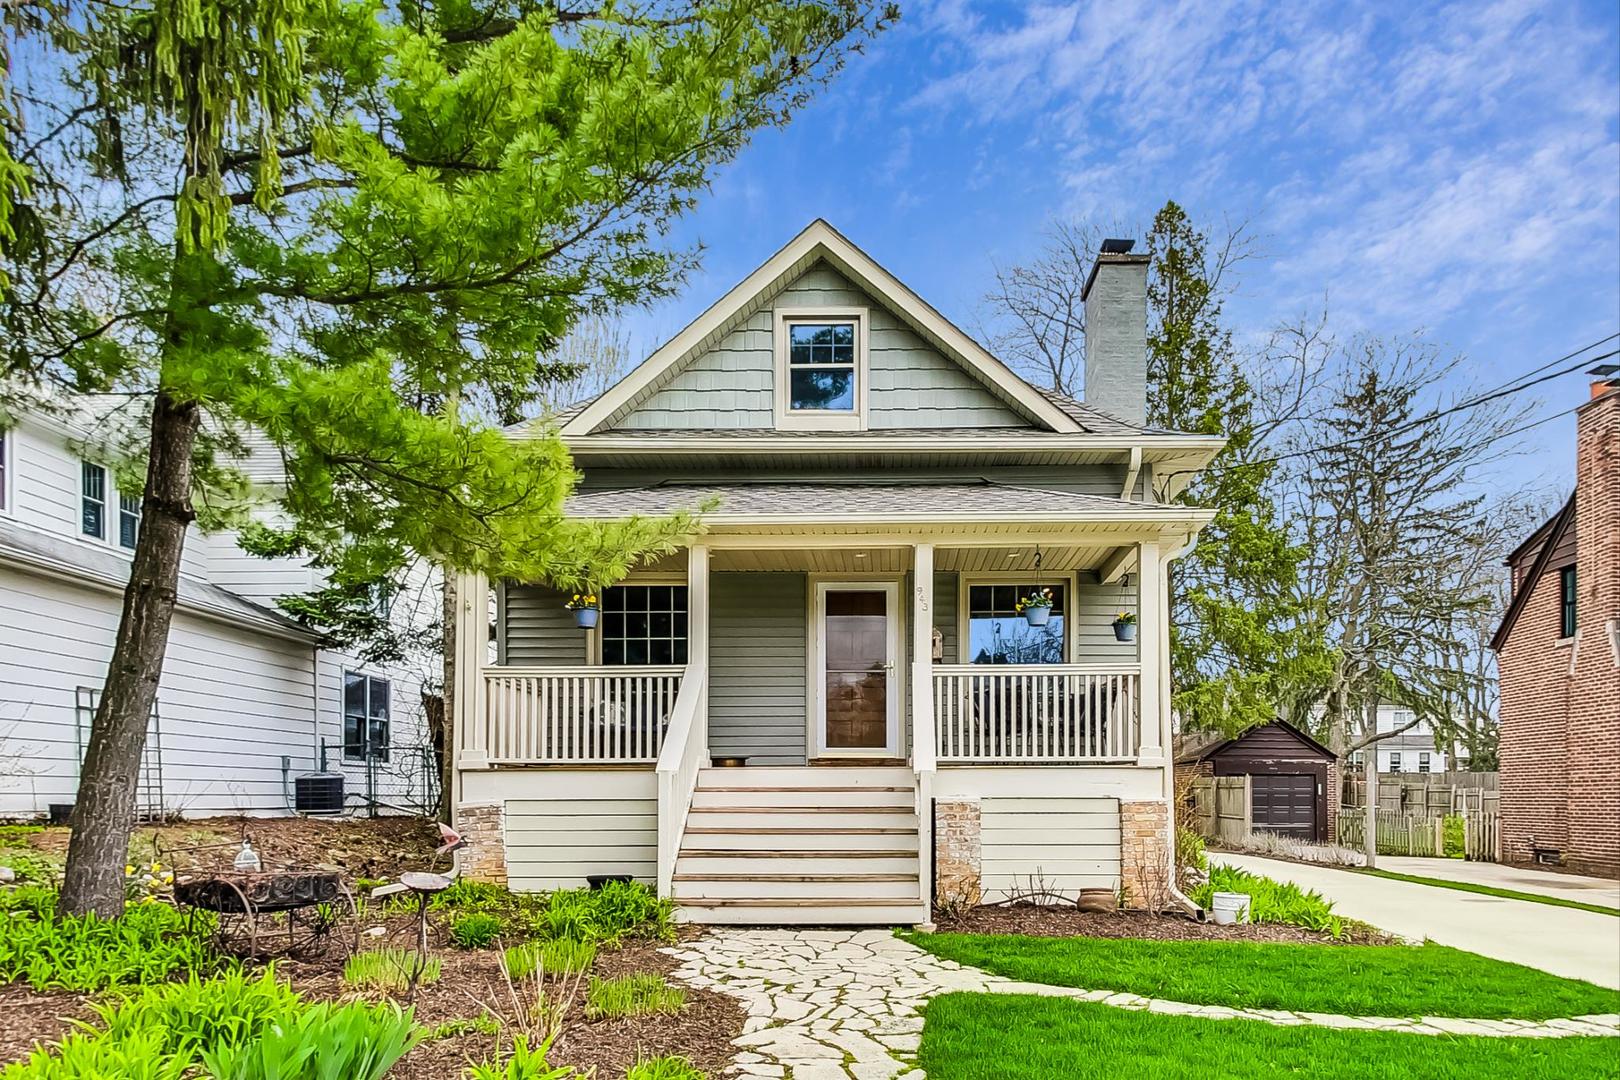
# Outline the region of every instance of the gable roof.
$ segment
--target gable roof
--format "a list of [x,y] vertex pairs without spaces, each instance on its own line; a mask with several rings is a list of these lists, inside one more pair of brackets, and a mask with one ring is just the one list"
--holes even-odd
[[1490,640],[1490,649],[1499,652],[1527,604],[1538,582],[1550,566],[1554,554],[1568,529],[1574,526],[1576,494],[1572,493],[1564,505],[1553,518],[1539,528],[1508,557],[1510,564],[1522,557],[1537,538],[1544,537],[1542,545],[1530,567],[1515,590],[1501,623]]
[[1053,432],[1078,433],[1086,430],[1072,413],[1030,385],[820,217],[619,382],[593,400],[558,417],[564,437],[596,433],[658,389],[695,358],[757,310],[765,306],[793,280],[820,260],[824,260],[905,322],[921,338],[984,385],[994,395],[1037,426]]
[[1269,722],[1256,725],[1236,736],[1228,736],[1218,732],[1193,732],[1175,741],[1181,744],[1174,749],[1173,760],[1179,764],[1190,764],[1205,760],[1241,743],[1255,734],[1268,728],[1275,728],[1283,730],[1303,744],[1306,749],[1335,760],[1338,756],[1330,749],[1291,723],[1278,719]]

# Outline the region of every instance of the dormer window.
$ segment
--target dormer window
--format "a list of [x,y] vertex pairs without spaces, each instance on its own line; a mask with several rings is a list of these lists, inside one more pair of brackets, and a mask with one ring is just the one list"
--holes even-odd
[[777,421],[780,428],[858,429],[864,426],[866,387],[866,311],[841,309],[776,310],[777,372]]

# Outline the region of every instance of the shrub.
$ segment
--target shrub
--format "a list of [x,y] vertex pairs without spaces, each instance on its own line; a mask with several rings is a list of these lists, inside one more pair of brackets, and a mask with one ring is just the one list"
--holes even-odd
[[0,890],[0,913],[16,917],[28,916],[37,919],[50,918],[55,908],[57,896],[54,890],[39,885],[24,885],[12,889]]
[[615,945],[629,936],[672,941],[674,936],[673,901],[659,898],[653,889],[642,883],[610,881],[598,889],[561,890],[551,893],[535,927],[543,937]]
[[0,852],[0,865],[10,868],[19,882],[47,885],[54,884],[59,870],[59,862],[48,856],[29,851],[13,851]]
[[1190,870],[1202,875],[1208,872],[1209,867],[1204,838],[1194,830],[1179,825],[1176,831],[1176,865],[1178,872],[1178,878],[1185,879]]
[[1266,831],[1250,832],[1237,847],[1241,851],[1290,859],[1324,865],[1347,867],[1360,867],[1366,862],[1364,854],[1349,848],[1332,844],[1317,844],[1282,834]]
[[108,1039],[98,1032],[81,1032],[70,1034],[50,1049],[36,1048],[23,1060],[0,1070],[0,1080],[183,1080],[192,1068],[190,1057],[168,1055],[164,1048],[167,1042],[163,1032],[141,1030],[121,1040]]
[[1255,923],[1283,923],[1317,931],[1325,931],[1335,938],[1342,936],[1344,928],[1343,918],[1332,913],[1332,904],[1314,891],[1304,890],[1292,883],[1282,883],[1227,866],[1215,866],[1211,870],[1208,882],[1191,893],[1190,898],[1203,907],[1210,908],[1214,892],[1243,892],[1251,897],[1250,918]]
[[1465,818],[1460,815],[1447,815],[1443,821],[1443,849],[1441,853],[1444,857],[1461,859],[1465,857]]
[[613,1018],[674,1013],[685,1004],[685,991],[668,985],[661,976],[642,973],[610,979],[592,977],[586,995],[586,1015],[588,1019]]
[[443,963],[437,958],[420,956],[415,950],[399,949],[382,949],[358,953],[350,957],[344,967],[343,982],[352,988],[361,990],[398,991],[406,989],[410,985],[412,972],[419,972],[416,982],[420,985],[431,985],[439,980]]
[[0,939],[0,984],[24,980],[36,989],[59,989],[92,993],[116,986],[153,984],[167,980],[179,971],[204,972],[217,968],[221,962],[206,940],[214,924],[200,912],[191,918],[164,904],[152,903],[129,908],[119,919],[105,920],[93,915],[58,918],[37,891],[26,898],[28,906],[13,912]]
[[415,1023],[412,1011],[391,1004],[371,1005],[352,1003],[340,1006],[324,1004],[309,1007],[288,1020],[270,1026],[260,1036],[241,1045],[210,1048],[202,1053],[203,1062],[213,1080],[378,1080],[424,1036],[421,1028]]
[[485,948],[491,945],[501,933],[502,925],[501,920],[493,915],[480,912],[457,915],[452,923],[450,933],[453,940],[458,947],[465,949],[474,949]]
[[547,1038],[531,1050],[525,1037],[519,1036],[513,1040],[513,1053],[503,1062],[471,1064],[464,1072],[465,1080],[569,1080],[579,1075],[576,1069],[565,1066],[551,1067],[547,1060],[552,1040]]
[[448,888],[434,895],[429,906],[434,909],[453,909],[465,912],[497,912],[516,906],[519,901],[506,887],[488,882],[465,879],[458,879]]
[[167,1053],[183,1053],[189,1045],[211,1047],[240,1045],[260,1036],[270,1025],[287,1020],[301,1009],[304,1003],[296,991],[276,979],[273,968],[253,978],[239,970],[205,981],[192,974],[186,981],[146,987],[110,1001],[91,1005],[108,1040],[123,1042],[142,1032],[162,1032],[168,1039]]
[[668,1055],[662,1057],[640,1060],[630,1067],[626,1074],[625,1080],[707,1080],[706,1075],[688,1059],[677,1055]]

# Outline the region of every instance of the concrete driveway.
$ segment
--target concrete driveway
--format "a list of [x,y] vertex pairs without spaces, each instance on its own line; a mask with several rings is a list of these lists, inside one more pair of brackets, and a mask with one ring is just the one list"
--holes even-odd
[[1380,855],[1377,868],[1403,874],[1421,876],[1537,894],[1611,908],[1620,909],[1620,880],[1607,879],[1482,862],[1469,862],[1463,860],[1388,856]]
[[1336,912],[1410,939],[1424,939],[1566,977],[1583,979],[1610,988],[1620,989],[1620,917],[1530,902],[1498,898],[1425,885],[1390,880],[1344,870],[1213,851],[1210,859],[1278,880],[1286,880],[1317,891],[1333,902]]

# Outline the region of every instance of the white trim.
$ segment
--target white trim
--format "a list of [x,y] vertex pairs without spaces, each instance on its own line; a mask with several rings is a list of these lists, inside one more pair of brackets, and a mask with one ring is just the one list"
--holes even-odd
[[[696,435],[673,429],[632,434],[612,431],[597,434],[571,433],[571,425],[563,430],[563,441],[573,452],[664,455],[674,450],[686,452],[722,452],[734,455],[797,453],[813,446],[816,451],[915,453],[962,455],[995,451],[1057,452],[1064,451],[1113,455],[1120,463],[1128,463],[1134,450],[1142,450],[1144,462],[1153,463],[1192,453],[1212,457],[1225,444],[1223,439],[1183,435],[1138,434],[1128,436],[1030,431],[1025,429],[977,429],[969,438],[948,438],[937,431],[880,433],[857,436],[830,434],[808,443],[799,435],[750,434],[746,439],[728,435]],[[527,428],[510,433],[514,438],[537,437],[541,429]]]
[[0,426],[0,516],[16,517],[15,497],[16,449],[18,443],[12,436],[16,429],[14,425],[10,427]]
[[562,426],[564,435],[586,435],[635,400],[756,300],[783,276],[818,259],[825,259],[867,292],[913,324],[957,362],[1004,395],[1008,403],[1057,432],[1080,432],[1080,425],[944,317],[822,219],[817,219],[627,376]]
[[[955,512],[946,517],[935,511],[910,513],[896,512],[879,512],[839,515],[832,521],[826,512],[804,513],[762,513],[728,514],[723,509],[703,514],[705,525],[820,525],[879,524],[934,525],[941,534],[948,535],[952,526],[979,523],[1006,524],[1015,513],[1009,511]],[[1016,514],[1019,523],[1085,524],[1092,523],[1117,525],[1127,530],[1137,524],[1199,529],[1213,519],[1215,510],[1195,510],[1166,503],[1162,510],[1117,511],[1110,508],[1090,511],[1048,512],[1023,511]],[[617,521],[633,515],[622,511],[609,514],[574,513],[568,516],[577,520]]]
[[[809,636],[808,677],[809,728],[807,734],[808,760],[855,758],[896,758],[900,756],[900,726],[906,698],[906,682],[903,671],[905,655],[901,598],[902,578],[896,575],[870,576],[827,576],[809,575],[811,632]],[[886,690],[886,743],[882,749],[829,749],[825,744],[825,598],[828,590],[852,590],[881,591],[885,594],[888,660]]]
[[[963,572],[958,574],[957,621],[957,654],[960,664],[971,664],[968,654],[970,613],[969,600],[969,587],[975,584],[1033,583],[1037,574],[1032,570]],[[1075,664],[1075,622],[1078,599],[1078,571],[1047,572],[1043,571],[1039,577],[1063,584],[1067,590],[1067,609],[1064,613],[1064,625],[1063,664]],[[974,665],[986,668],[1005,665]]]
[[[116,483],[111,469],[91,459],[79,457],[80,469],[75,533],[80,540],[92,540],[104,545],[108,544],[110,508],[116,501]],[[87,467],[100,470],[102,491],[99,501],[101,505],[100,531],[94,534],[84,531],[84,506],[89,499],[86,487]]]
[[[788,430],[842,431],[865,429],[868,412],[870,310],[864,307],[797,306],[773,309],[774,419],[777,429]],[[852,410],[795,410],[790,405],[790,343],[788,329],[792,324],[809,322],[850,323],[854,324],[854,406]]]

